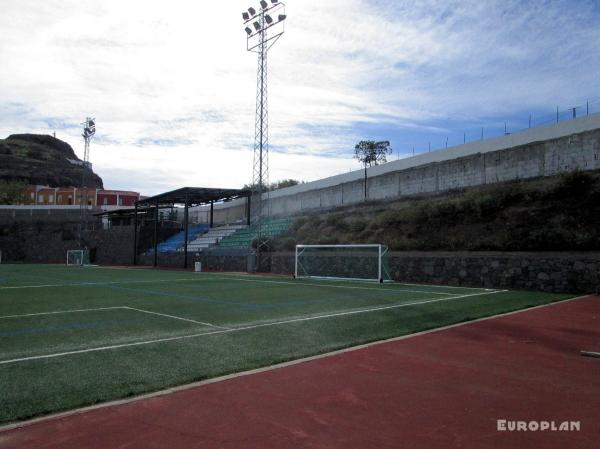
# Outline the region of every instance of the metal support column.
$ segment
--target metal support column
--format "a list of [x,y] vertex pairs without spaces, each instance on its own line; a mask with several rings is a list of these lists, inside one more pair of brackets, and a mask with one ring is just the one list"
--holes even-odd
[[154,243],[154,261],[153,266],[157,268],[158,262],[158,253],[157,249],[158,245],[158,223],[159,209],[159,205],[158,200],[155,204],[154,228],[153,245]]
[[365,162],[364,173],[364,199],[366,202],[368,194],[367,191],[367,166]]
[[186,193],[185,197],[184,220],[184,269],[187,269],[188,265],[188,209],[188,194]]
[[247,196],[246,209],[246,213],[247,225],[250,226],[251,222],[251,196]]
[[138,226],[138,206],[137,202],[135,202],[135,206],[134,219],[133,223],[134,225],[134,236],[133,241],[134,239],[133,250],[133,266],[137,265],[137,248]]
[[210,228],[212,228],[214,223],[214,201],[211,201],[210,204]]

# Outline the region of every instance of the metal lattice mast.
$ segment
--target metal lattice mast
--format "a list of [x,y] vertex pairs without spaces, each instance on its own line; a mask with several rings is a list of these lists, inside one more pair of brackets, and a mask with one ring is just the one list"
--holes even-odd
[[259,34],[257,85],[256,111],[255,118],[255,134],[253,168],[253,180],[252,184],[257,190],[258,195],[256,205],[258,211],[256,224],[259,246],[262,244],[264,218],[268,218],[268,212],[263,211],[262,196],[269,184],[268,153],[268,95],[267,78],[268,74],[267,67],[267,49],[266,44],[267,32],[264,28],[264,16],[262,13],[259,18],[261,29]]
[[96,131],[95,122],[95,118],[87,117],[85,122],[81,124],[83,127],[82,137],[84,138],[84,154],[81,187],[83,192],[79,194],[80,200],[80,222],[79,245],[82,250],[85,246],[85,240],[84,235],[87,228],[87,216],[88,194],[87,184],[88,178],[88,171],[90,167],[90,142]]
[[[265,243],[265,222],[270,214],[270,208],[265,210],[262,196],[268,191],[269,179],[268,159],[269,155],[268,108],[268,72],[267,59],[268,51],[281,36],[284,32],[285,10],[285,5],[277,0],[271,0],[271,5],[266,0],[261,0],[259,12],[252,7],[242,14],[246,26],[245,30],[247,34],[247,50],[258,54],[257,86],[256,103],[254,152],[253,159],[253,172],[252,185],[255,190],[256,196],[254,203],[255,210],[254,221],[258,241],[256,250],[258,266],[260,263],[261,248]],[[277,11],[277,21],[272,17]],[[267,32],[273,28],[272,33]]]

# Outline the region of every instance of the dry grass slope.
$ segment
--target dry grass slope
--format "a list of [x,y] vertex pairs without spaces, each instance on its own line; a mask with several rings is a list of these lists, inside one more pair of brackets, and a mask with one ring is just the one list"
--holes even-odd
[[600,172],[576,172],[548,178],[498,184],[452,192],[440,195],[405,199],[390,203],[372,203],[296,218],[289,232],[272,243],[275,250],[292,250],[295,244],[384,243],[394,250],[541,251],[577,251],[600,250]]

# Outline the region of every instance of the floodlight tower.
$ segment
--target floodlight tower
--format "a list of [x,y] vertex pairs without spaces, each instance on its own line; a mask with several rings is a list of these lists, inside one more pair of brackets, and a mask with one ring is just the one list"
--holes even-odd
[[90,166],[89,158],[90,156],[90,143],[96,131],[95,118],[87,117],[84,123],[81,124],[83,127],[82,137],[84,138],[84,155],[82,177],[81,187],[83,190],[83,194],[80,194],[80,239],[79,243],[81,250],[85,246],[84,239],[84,233],[87,228],[87,205],[88,201],[87,190],[87,173]]
[[276,0],[265,1],[261,0],[258,10],[252,7],[242,14],[247,36],[247,50],[258,54],[257,88],[256,99],[255,132],[252,186],[256,189],[257,197],[255,201],[255,207],[257,211],[256,220],[258,242],[257,247],[257,263],[260,264],[260,253],[261,247],[264,243],[263,238],[264,234],[263,229],[265,215],[269,216],[269,211],[263,211],[262,196],[268,185],[269,176],[268,163],[268,139],[267,62],[267,52],[285,32],[285,4]]

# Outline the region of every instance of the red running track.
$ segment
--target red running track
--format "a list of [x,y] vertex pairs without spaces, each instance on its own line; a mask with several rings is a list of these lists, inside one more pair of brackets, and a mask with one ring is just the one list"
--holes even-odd
[[[374,449],[397,448],[439,449],[456,448],[555,448],[600,449],[600,359],[581,357],[578,352],[583,349],[600,350],[600,297],[589,297],[381,344],[282,368],[191,388],[171,394],[42,421],[0,433],[0,448],[106,449],[111,448],[213,448],[218,449],[241,448],[323,448]],[[581,430],[572,432],[498,432],[497,419],[552,421],[580,421]]]

